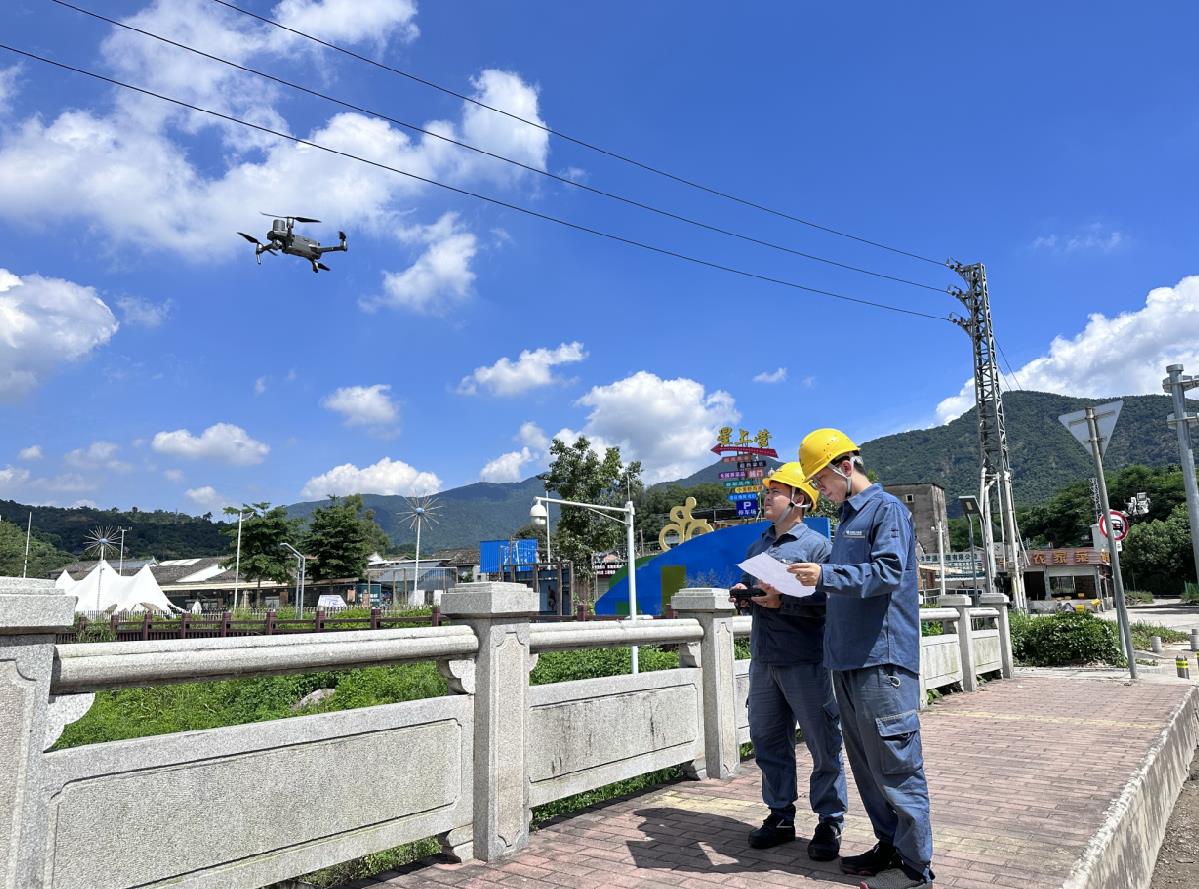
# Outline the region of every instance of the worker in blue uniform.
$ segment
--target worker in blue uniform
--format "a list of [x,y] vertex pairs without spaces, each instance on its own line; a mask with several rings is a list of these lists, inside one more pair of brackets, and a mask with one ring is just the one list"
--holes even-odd
[[[761,826],[749,835],[750,846],[765,849],[794,839],[797,792],[796,725],[800,727],[813,764],[809,782],[809,803],[818,820],[806,852],[813,860],[828,861],[837,858],[847,801],[840,723],[830,674],[823,663],[825,606],[823,594],[802,598],[787,596],[747,575],[732,589],[759,588],[766,594],[752,597],[751,654],[748,701],[750,735],[762,779],[762,798],[770,812]],[[782,562],[823,562],[832,548],[827,538],[804,525],[802,516],[816,504],[816,491],[808,485],[798,461],[779,466],[763,483],[763,514],[771,523],[747,551],[747,559],[762,552]]]
[[918,715],[920,655],[919,596],[914,534],[909,510],[866,476],[857,445],[838,429],[816,429],[802,440],[799,454],[805,478],[841,509],[829,560],[792,565],[788,569],[799,581],[827,594],[825,665],[831,670],[842,721],[846,753],[878,844],[868,852],[840,859],[843,872],[866,877],[861,889],[914,889],[932,884],[932,837],[928,788],[924,772]]

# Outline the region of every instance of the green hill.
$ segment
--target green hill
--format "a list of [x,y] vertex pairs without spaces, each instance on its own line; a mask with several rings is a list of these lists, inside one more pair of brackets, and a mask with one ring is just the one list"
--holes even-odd
[[[1013,490],[1018,507],[1041,503],[1063,486],[1093,477],[1092,455],[1058,421],[1060,415],[1114,399],[1084,399],[1030,391],[1017,391],[1004,394],[1006,428],[1013,475]],[[974,408],[945,426],[901,433],[862,443],[865,464],[887,483],[937,482],[943,486],[951,503],[961,494],[977,493],[979,464],[976,412]],[[1133,463],[1156,467],[1178,464],[1179,457],[1176,435],[1164,422],[1173,405],[1166,395],[1124,396],[1123,407],[1104,457],[1105,470],[1113,471]]]

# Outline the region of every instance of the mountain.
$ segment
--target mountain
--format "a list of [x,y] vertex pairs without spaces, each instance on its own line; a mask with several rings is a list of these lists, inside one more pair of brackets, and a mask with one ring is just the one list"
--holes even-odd
[[[436,499],[440,507],[435,524],[423,524],[421,539],[421,551],[427,554],[437,549],[475,545],[481,540],[505,538],[515,530],[529,523],[528,513],[534,497],[546,493],[539,478],[533,477],[519,483],[474,483],[438,493]],[[415,544],[415,531],[410,525],[408,501],[403,496],[363,494],[364,506],[374,510],[376,520],[386,533],[401,547]],[[305,518],[327,500],[299,503],[286,507],[289,517]]]
[[[1059,421],[1058,416],[1115,399],[1084,399],[1030,391],[1017,391],[1004,393],[1006,429],[1013,476],[1013,491],[1018,507],[1041,503],[1066,484],[1091,478],[1094,474],[1090,449],[1081,445]],[[864,464],[887,483],[937,482],[946,489],[947,500],[954,505],[959,495],[978,492],[979,452],[976,412],[974,408],[945,426],[900,433],[862,443]],[[1104,456],[1104,470],[1111,471],[1133,463],[1157,467],[1179,463],[1176,433],[1166,425],[1166,417],[1173,411],[1171,399],[1166,395],[1124,396],[1122,410]],[[1199,406],[1196,402],[1188,402],[1188,411]]]

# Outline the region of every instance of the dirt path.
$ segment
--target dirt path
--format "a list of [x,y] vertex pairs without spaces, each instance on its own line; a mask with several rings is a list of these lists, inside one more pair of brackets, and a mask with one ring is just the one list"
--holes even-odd
[[1174,889],[1179,886],[1194,889],[1199,883],[1199,749],[1191,763],[1189,779],[1184,784],[1168,823],[1165,837],[1156,862],[1150,889]]

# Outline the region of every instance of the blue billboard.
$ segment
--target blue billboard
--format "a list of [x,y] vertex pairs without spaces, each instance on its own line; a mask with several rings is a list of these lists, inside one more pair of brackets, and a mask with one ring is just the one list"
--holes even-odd
[[538,560],[538,543],[536,539],[518,539],[513,541],[505,540],[481,541],[480,546],[480,572],[487,574],[497,574],[509,571],[515,566],[518,573],[531,571]]

